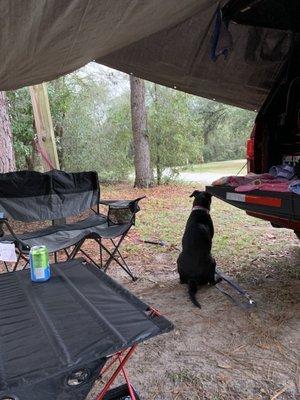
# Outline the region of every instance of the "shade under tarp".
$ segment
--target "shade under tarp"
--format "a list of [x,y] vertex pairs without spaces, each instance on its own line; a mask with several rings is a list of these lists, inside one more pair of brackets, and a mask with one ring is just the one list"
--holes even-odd
[[[276,79],[288,52],[290,40],[288,33],[283,30],[231,24],[229,30],[232,36],[233,46],[226,60],[220,57],[214,62],[211,58],[211,39],[215,29],[215,13],[220,2],[216,0],[155,0],[147,1],[125,0],[26,0],[0,0],[1,25],[0,30],[0,90],[13,89],[50,80],[79,68],[92,60],[117,69],[155,82],[191,93],[249,109],[255,109],[261,106]],[[227,2],[221,0],[221,7]]]

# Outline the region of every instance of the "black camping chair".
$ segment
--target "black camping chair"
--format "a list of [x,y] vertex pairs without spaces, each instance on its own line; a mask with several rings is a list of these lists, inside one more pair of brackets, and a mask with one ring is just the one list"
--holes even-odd
[[[120,246],[130,229],[135,223],[136,214],[140,209],[138,204],[141,199],[145,198],[145,196],[132,200],[116,200],[100,201],[99,203],[108,207],[107,219],[106,223],[99,226],[90,234],[79,241],[75,246],[68,258],[73,260],[80,251],[85,257],[106,272],[108,269],[112,261],[114,261],[131,277],[133,281],[137,280],[130,269],[126,261],[119,250]],[[93,239],[99,244],[100,254],[100,264],[96,263],[94,259],[81,248],[87,239]],[[112,250],[110,250],[103,242],[108,239],[112,246]],[[104,261],[104,253],[108,254],[108,258]]]
[[[135,216],[139,209],[138,203],[141,198],[130,200],[100,202],[100,189],[97,172],[67,173],[63,171],[54,170],[49,172],[43,173],[32,171],[23,171],[0,174],[0,214],[0,233],[0,243],[14,243],[18,254],[17,261],[10,270],[6,261],[4,264],[7,272],[15,271],[21,260],[25,261],[24,269],[27,265],[30,249],[34,246],[45,245],[56,261],[58,260],[59,251],[63,251],[67,259],[73,259],[78,252],[82,252],[85,256],[97,266],[103,268],[106,272],[113,259],[134,280],[136,280],[120,251],[120,246],[135,221]],[[16,235],[7,218],[25,222],[53,220],[52,226],[34,231]],[[83,250],[82,246],[87,239],[93,239],[99,244],[100,252],[100,265],[95,262],[87,252]],[[66,223],[66,217],[77,216],[87,210],[93,210],[92,215],[73,223]],[[101,214],[99,204],[109,205],[108,215]],[[114,246],[111,252],[103,242],[108,240]],[[5,225],[10,234],[4,234],[3,226]],[[104,262],[103,252],[108,254],[108,259]]]

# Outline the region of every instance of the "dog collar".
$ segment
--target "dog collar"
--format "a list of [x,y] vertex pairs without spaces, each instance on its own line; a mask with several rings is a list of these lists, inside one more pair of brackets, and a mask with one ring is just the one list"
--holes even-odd
[[192,211],[199,210],[205,211],[205,212],[209,213],[209,210],[204,207],[200,206],[193,206]]

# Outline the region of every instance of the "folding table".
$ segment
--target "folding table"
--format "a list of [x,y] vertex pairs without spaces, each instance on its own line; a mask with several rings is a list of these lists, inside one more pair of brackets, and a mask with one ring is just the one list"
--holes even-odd
[[135,399],[135,393],[130,383],[124,366],[134,350],[139,343],[172,329],[173,325],[156,311],[143,302],[93,265],[82,259],[74,259],[69,261],[52,265],[52,276],[49,281],[42,283],[32,283],[28,269],[0,275],[0,399],[29,400],[84,400],[96,379],[115,366],[115,370],[95,400],[107,399],[107,394],[118,374],[122,373],[126,381],[131,398]]

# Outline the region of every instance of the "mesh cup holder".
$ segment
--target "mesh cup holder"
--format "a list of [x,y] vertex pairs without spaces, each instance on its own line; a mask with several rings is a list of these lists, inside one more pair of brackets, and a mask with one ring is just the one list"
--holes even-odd
[[90,376],[90,374],[88,370],[86,369],[78,369],[80,370],[73,371],[67,378],[66,382],[69,387],[76,387],[80,386],[84,384],[89,380]]
[[108,213],[108,217],[107,215],[109,225],[115,225],[126,224],[131,222],[134,214],[133,213],[129,206],[127,207],[115,207],[111,206],[110,205]]

